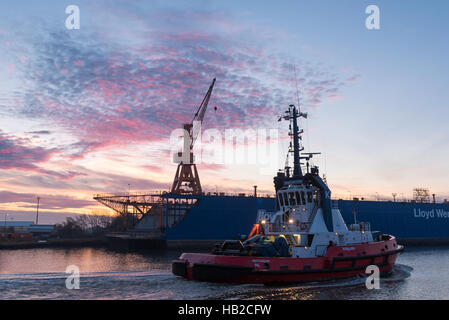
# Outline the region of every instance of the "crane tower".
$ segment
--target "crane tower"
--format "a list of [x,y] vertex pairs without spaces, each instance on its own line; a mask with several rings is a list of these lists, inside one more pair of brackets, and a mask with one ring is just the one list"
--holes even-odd
[[202,192],[201,184],[196,166],[193,151],[193,147],[196,140],[201,129],[201,126],[212,92],[216,79],[214,78],[191,123],[184,124],[184,140],[183,151],[174,155],[174,162],[178,164],[177,170],[175,176],[172,187],[171,192],[177,194],[201,194]]

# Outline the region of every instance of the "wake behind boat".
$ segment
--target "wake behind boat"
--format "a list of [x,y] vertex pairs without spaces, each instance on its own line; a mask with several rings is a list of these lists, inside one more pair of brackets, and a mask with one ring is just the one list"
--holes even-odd
[[[398,245],[395,237],[390,235],[378,235],[375,240],[368,221],[346,225],[338,208],[332,206],[330,189],[319,175],[318,167],[309,165],[309,160],[317,153],[301,153],[300,136],[304,131],[298,127],[298,118],[308,116],[291,104],[281,119],[290,121],[290,135],[292,139],[288,152],[293,154],[293,174],[290,173],[291,166],[286,165],[284,172],[279,172],[274,179],[276,194],[276,213],[259,210],[257,221],[247,241],[228,240],[208,254],[196,253],[184,253],[172,263],[172,271],[176,275],[192,280],[215,282],[244,283],[285,283],[327,280],[350,277],[363,274],[369,265],[377,265],[381,273],[391,273],[397,257],[403,250],[403,246]],[[306,160],[306,174],[302,173],[301,160]]]

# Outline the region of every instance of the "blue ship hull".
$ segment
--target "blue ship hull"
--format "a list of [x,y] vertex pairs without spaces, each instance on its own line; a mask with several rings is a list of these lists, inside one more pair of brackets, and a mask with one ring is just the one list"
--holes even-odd
[[[442,242],[449,243],[449,204],[442,204],[394,202],[357,201],[337,200],[338,206],[347,224],[354,223],[354,208],[357,220],[371,222],[371,230],[394,235],[404,243],[419,243]],[[191,196],[198,199],[197,203],[177,226],[166,230],[166,240],[180,243],[192,241],[218,241],[228,239],[234,239],[240,235],[248,235],[256,220],[258,209],[265,209],[269,211],[274,211],[275,203],[275,198],[224,196]]]
[[422,244],[435,243],[449,243],[449,204],[443,204],[399,202],[354,201],[339,200],[338,204],[343,217],[347,223],[352,223],[354,220],[353,210],[356,209],[356,217],[358,221],[367,221],[371,222],[371,230],[391,234],[395,236],[404,243]]

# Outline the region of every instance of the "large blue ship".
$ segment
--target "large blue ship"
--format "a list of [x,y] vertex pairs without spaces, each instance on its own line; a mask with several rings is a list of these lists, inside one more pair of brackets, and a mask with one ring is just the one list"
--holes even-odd
[[[406,202],[362,201],[358,200],[334,200],[333,202],[340,210],[345,221],[351,223],[355,221],[370,221],[372,230],[395,235],[403,243],[425,244],[449,242],[449,204],[418,203]],[[173,245],[181,246],[190,242],[194,245],[206,241],[216,241],[248,235],[255,221],[259,209],[273,210],[275,206],[275,198],[266,198],[235,196],[196,196],[197,202],[180,222],[175,227],[167,229],[165,239]],[[144,227],[143,222],[140,227]]]
[[[213,244],[228,239],[244,238],[251,231],[259,209],[273,211],[276,205],[274,197],[262,197],[243,195],[238,196],[214,195],[183,195],[167,193],[157,196],[160,200],[154,201],[151,209],[139,219],[135,219],[137,223],[124,232],[118,232],[110,235],[111,244],[132,248],[151,248],[156,247],[183,248],[209,248]],[[449,203],[429,203],[378,201],[346,200],[332,200],[333,205],[339,208],[345,221],[349,224],[358,221],[370,221],[372,230],[381,233],[394,234],[400,243],[419,245],[442,244],[449,244]],[[147,205],[153,203],[148,200]]]

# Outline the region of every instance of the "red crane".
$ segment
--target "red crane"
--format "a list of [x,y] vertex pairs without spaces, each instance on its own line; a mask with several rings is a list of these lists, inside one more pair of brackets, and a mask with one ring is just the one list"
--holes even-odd
[[214,78],[191,123],[184,124],[184,144],[183,151],[177,153],[174,158],[175,162],[179,163],[177,169],[171,191],[172,193],[181,194],[202,194],[202,189],[196,165],[194,162],[193,146],[199,134],[204,117],[212,92],[216,79]]

